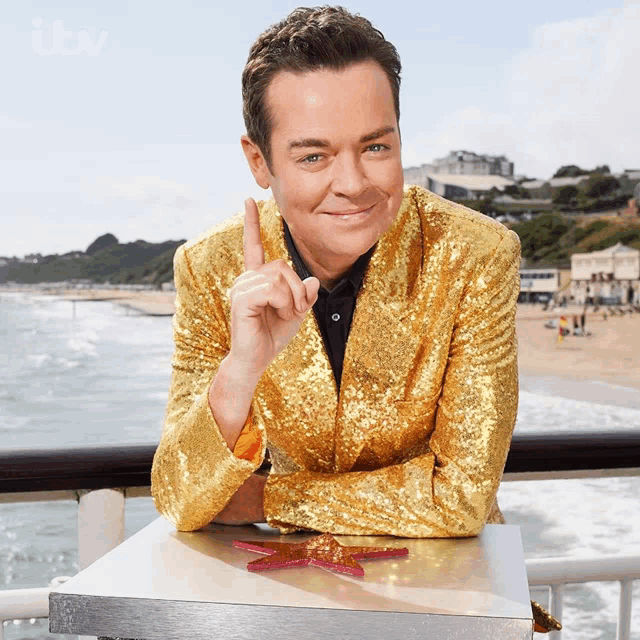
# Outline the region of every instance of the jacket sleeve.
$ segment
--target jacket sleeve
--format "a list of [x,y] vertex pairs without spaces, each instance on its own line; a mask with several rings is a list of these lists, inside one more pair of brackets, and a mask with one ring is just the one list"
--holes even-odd
[[[151,474],[151,492],[155,508],[180,531],[193,531],[209,523],[226,505],[240,486],[259,466],[264,456],[266,437],[261,426],[253,425],[254,409],[253,403],[243,433],[253,428],[260,434],[258,452],[253,447],[251,460],[238,457],[230,450],[217,425],[208,402],[208,393],[221,362],[229,351],[229,338],[220,305],[216,301],[217,291],[207,291],[192,269],[184,245],[177,249],[174,258],[174,276],[176,287],[175,313],[173,319],[174,350],[169,394],[161,439],[154,456]],[[233,450],[246,455],[248,449],[239,442]]]
[[288,534],[300,528],[340,534],[367,535],[393,535],[403,537],[472,537],[482,531],[499,488],[516,420],[518,401],[517,344],[515,330],[516,305],[519,291],[520,242],[516,232],[509,231],[484,263],[476,268],[462,296],[454,323],[441,395],[427,452],[405,462],[375,470],[329,474],[302,470],[286,475],[271,475],[264,489],[264,511],[268,524]]

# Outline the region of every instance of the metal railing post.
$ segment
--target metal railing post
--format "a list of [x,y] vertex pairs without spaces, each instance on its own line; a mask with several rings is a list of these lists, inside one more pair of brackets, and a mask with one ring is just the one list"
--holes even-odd
[[[556,584],[551,586],[550,603],[550,612],[552,616],[558,620],[562,619],[563,600],[564,596],[565,584]],[[549,635],[551,640],[561,640],[562,634],[562,630],[558,631],[551,631]]]
[[616,640],[630,640],[630,627],[632,600],[632,589],[633,581],[630,579],[622,580],[620,582],[620,589],[619,612]]

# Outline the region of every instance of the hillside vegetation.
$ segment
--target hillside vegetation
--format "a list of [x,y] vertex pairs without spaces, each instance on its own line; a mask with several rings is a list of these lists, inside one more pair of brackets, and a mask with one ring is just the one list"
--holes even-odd
[[640,249],[640,220],[586,216],[572,216],[556,213],[548,213],[537,216],[530,220],[506,225],[520,236],[522,250],[522,257],[526,258],[530,267],[570,267],[571,254],[599,251],[620,242],[633,248]]
[[[173,281],[173,258],[176,250],[185,240],[151,243],[141,240],[121,245],[113,235],[105,234],[92,243],[85,252],[72,252],[62,255],[53,254],[39,258],[37,263],[21,262],[16,259],[0,267],[0,283],[11,281],[22,283],[57,282],[74,279],[86,279],[97,283],[126,284],[150,284],[160,287],[162,283]],[[526,259],[528,267],[570,267],[570,258],[573,253],[583,253],[604,249],[619,242],[640,250],[640,220],[590,215],[577,216],[560,213],[545,213],[523,222],[505,224],[519,235],[522,247],[522,257]]]
[[176,250],[185,240],[151,243],[140,240],[131,243],[121,244],[110,234],[106,234],[91,244],[86,252],[73,252],[63,255],[53,254],[39,258],[37,263],[13,261],[6,265],[0,267],[0,283],[11,281],[22,283],[57,282],[74,279],[88,279],[97,283],[109,282],[113,284],[152,284],[159,287],[163,282],[173,281],[173,257]]

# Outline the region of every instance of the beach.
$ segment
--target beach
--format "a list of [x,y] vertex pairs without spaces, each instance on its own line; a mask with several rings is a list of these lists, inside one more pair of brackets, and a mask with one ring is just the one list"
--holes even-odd
[[[570,305],[550,311],[543,310],[543,304],[518,304],[516,319],[519,372],[521,376],[552,376],[576,381],[588,380],[628,387],[640,390],[640,312],[627,313],[622,316],[614,315],[603,305],[595,313],[590,305],[585,316],[585,329],[592,335],[584,336],[567,335],[558,343],[558,328],[546,328],[545,324],[554,319],[558,322],[562,314],[567,318],[567,328],[573,329],[573,315],[580,317],[584,307]],[[60,289],[48,290],[50,294],[69,301],[109,301],[132,312],[147,315],[173,315],[175,308],[175,292],[150,290],[136,291],[120,289]],[[41,293],[47,292],[39,287],[31,286],[20,290]],[[18,287],[0,287],[0,290],[18,291]]]
[[[121,305],[171,305],[174,292],[118,290],[74,290],[58,295],[44,295],[35,289],[6,295],[0,286],[0,353],[9,354],[5,367],[0,368],[0,434],[6,445],[17,449],[158,444],[167,405],[173,347],[171,317],[153,317]],[[629,387],[628,376],[617,376],[623,386],[598,381],[598,366],[606,365],[616,372],[616,358],[633,357],[640,329],[640,314],[602,320],[601,312],[588,314],[586,328],[594,333],[590,338],[566,337],[562,345],[554,343],[558,332],[543,327],[550,314],[542,312],[539,305],[522,305],[517,314],[521,360],[532,365],[528,372],[521,364],[518,414],[514,434],[565,433],[601,434],[609,431],[636,430],[640,420],[640,393]],[[508,523],[520,526],[525,559],[560,556],[585,557],[639,552],[640,481],[636,476],[501,482],[497,499]],[[74,575],[79,571],[77,548],[77,503],[74,499],[45,502],[0,504],[0,590],[43,587],[57,576]],[[615,640],[619,587],[615,581],[567,585],[562,618],[565,640]],[[150,497],[126,499],[125,540],[158,517]],[[47,637],[47,619],[29,619],[5,625],[6,640],[40,640]],[[548,609],[548,592],[542,587],[531,587],[531,597]],[[589,358],[593,348],[595,362],[572,370],[570,358]],[[640,611],[633,607],[631,629],[640,629]],[[634,603],[640,595],[640,581],[633,586]],[[535,364],[541,375],[528,375]],[[630,640],[640,640],[636,632]]]
[[640,312],[627,313],[622,316],[614,315],[605,307],[600,307],[596,313],[591,305],[585,317],[585,330],[592,334],[587,336],[567,335],[558,343],[558,328],[545,328],[544,324],[553,319],[559,320],[562,315],[566,316],[568,329],[573,330],[573,315],[578,315],[578,321],[584,307],[570,306],[543,312],[542,305],[519,304],[516,317],[516,331],[518,339],[519,371],[521,375],[552,376],[575,380],[590,380],[640,389]]

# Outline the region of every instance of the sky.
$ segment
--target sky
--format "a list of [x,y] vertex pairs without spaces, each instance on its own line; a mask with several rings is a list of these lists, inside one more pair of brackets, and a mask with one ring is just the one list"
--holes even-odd
[[[0,257],[84,251],[101,234],[112,233],[122,242],[189,239],[243,209],[244,198],[268,199],[272,194],[256,185],[241,148],[240,136],[244,134],[240,78],[251,45],[261,32],[300,5],[293,2],[247,0],[222,6],[202,0],[92,0],[73,1],[24,0],[1,4],[0,24]],[[589,169],[607,163],[613,172],[640,168],[640,0],[539,0],[534,4],[497,0],[426,3],[370,0],[340,4],[368,18],[398,49],[403,67],[400,99],[403,167],[417,166],[461,149],[489,155],[505,155],[515,163],[515,174],[548,180],[561,165],[576,164]]]

